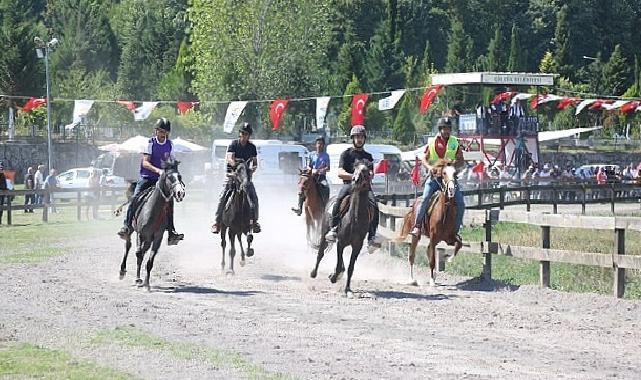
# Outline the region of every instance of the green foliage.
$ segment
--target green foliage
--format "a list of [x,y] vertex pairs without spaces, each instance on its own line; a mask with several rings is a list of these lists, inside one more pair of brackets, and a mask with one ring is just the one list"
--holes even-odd
[[[341,110],[338,117],[338,127],[346,134],[348,134],[351,127],[351,105],[352,97],[348,95],[362,93],[362,88],[359,79],[354,74],[351,81],[348,84],[345,89],[344,94]],[[335,129],[332,125],[329,129]],[[367,111],[366,116],[367,118]]]
[[605,93],[615,95],[621,95],[625,90],[629,81],[629,69],[625,58],[622,54],[620,45],[616,45],[608,61],[603,66],[602,72],[603,90]]
[[366,91],[377,91],[397,89],[402,87],[404,81],[402,69],[403,58],[403,54],[400,48],[400,39],[396,38],[392,34],[392,22],[386,19],[377,30],[375,34],[370,41],[370,46],[367,55],[366,63],[364,72],[367,84]]
[[472,39],[467,35],[463,29],[463,24],[458,18],[453,18],[452,21],[450,33],[448,37],[448,45],[447,62],[445,68],[446,72],[462,72],[466,71],[467,66],[466,62],[468,45],[468,41]]
[[520,43],[519,29],[516,24],[513,24],[512,29],[510,43],[510,51],[508,60],[507,69],[510,72],[523,72],[523,66],[521,56],[522,49]]
[[496,25],[494,37],[490,40],[487,53],[487,57],[485,63],[487,71],[502,71],[503,65],[503,57],[502,53],[504,44],[502,38],[500,25]]
[[555,69],[554,64],[554,57],[552,53],[553,52],[547,51],[542,58],[539,64],[539,72],[544,73],[553,73]]
[[572,78],[572,68],[570,64],[570,56],[571,52],[570,49],[571,37],[568,22],[568,6],[564,5],[557,14],[557,21],[554,38],[554,44],[555,48],[553,58],[554,56],[554,61],[553,68],[554,72],[558,73],[563,77],[568,78]]
[[393,138],[405,144],[410,143],[414,139],[415,133],[415,129],[410,113],[410,98],[404,97],[401,102],[401,104],[397,115],[394,121],[393,130]]

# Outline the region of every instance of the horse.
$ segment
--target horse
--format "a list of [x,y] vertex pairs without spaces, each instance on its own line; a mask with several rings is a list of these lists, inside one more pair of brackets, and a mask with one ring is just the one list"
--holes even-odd
[[[222,253],[221,270],[225,271],[225,258],[226,240],[225,233],[227,232],[231,246],[229,252],[229,256],[230,262],[227,274],[234,275],[234,260],[236,252],[235,244],[235,240],[238,240],[241,252],[241,266],[245,266],[245,256],[250,257],[254,256],[254,250],[251,246],[253,239],[253,235],[250,223],[251,216],[250,207],[250,199],[246,190],[248,185],[251,181],[251,172],[248,165],[250,160],[236,160],[236,165],[235,170],[227,175],[231,182],[230,187],[231,194],[229,194],[222,216],[221,231],[220,229]],[[247,254],[245,254],[241,238],[243,234],[247,235]]]
[[[154,186],[139,194],[137,200],[131,200],[137,203],[133,226],[137,236],[137,248],[136,253],[137,261],[136,284],[147,287],[150,291],[150,275],[156,255],[161,244],[164,233],[167,227],[167,214],[171,209],[173,200],[180,202],[185,198],[185,187],[178,169],[179,161],[170,161],[165,164],[163,172]],[[125,244],[125,253],[121,264],[120,279],[123,279],[126,273],[126,263],[129,251],[132,245],[130,235]],[[151,247],[152,253],[147,262],[146,267],[147,272],[144,284],[140,277],[141,266],[145,254]]]
[[[341,213],[343,213],[338,231],[337,248],[337,262],[335,270],[329,277],[331,283],[336,283],[342,276],[345,270],[343,258],[343,252],[346,247],[351,246],[351,255],[346,284],[344,290],[346,296],[352,295],[351,282],[355,264],[362,247],[372,219],[374,210],[370,207],[368,195],[371,187],[371,175],[367,161],[356,161],[350,195],[343,200],[341,207]],[[317,253],[317,258],[315,266],[310,275],[312,279],[316,277],[319,265],[325,253],[330,247],[324,236],[329,230],[329,220],[335,199],[327,204],[320,244]]]
[[[429,238],[429,244],[426,251],[431,272],[430,279],[430,285],[435,286],[435,255],[436,245],[443,240],[449,245],[455,245],[454,254],[447,260],[451,262],[463,245],[456,237],[455,223],[457,206],[455,200],[455,192],[458,186],[455,173],[455,169],[450,160],[438,160],[434,166],[433,173],[437,178],[442,177],[442,188],[434,194],[435,199],[430,215],[425,217],[422,227],[422,233]],[[404,240],[413,227],[417,210],[423,198],[418,197],[410,211],[405,215],[400,238]],[[417,245],[421,236],[415,237],[413,236],[409,251],[410,284],[414,285],[418,284],[414,277],[414,263]]]
[[322,225],[323,221],[325,200],[319,191],[319,184],[317,181],[318,177],[313,175],[311,169],[301,169],[298,184],[299,188],[299,192],[303,193],[305,200],[303,207],[305,212],[306,232],[307,241],[311,247],[318,247],[318,243],[322,229]]

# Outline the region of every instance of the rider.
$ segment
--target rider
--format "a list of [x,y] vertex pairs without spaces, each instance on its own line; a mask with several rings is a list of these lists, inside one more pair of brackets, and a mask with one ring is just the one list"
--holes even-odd
[[[140,178],[136,185],[131,201],[128,207],[124,225],[118,234],[121,238],[126,240],[133,231],[132,222],[137,205],[136,197],[143,191],[155,185],[158,180],[159,176],[163,174],[162,164],[169,160],[175,160],[172,143],[168,136],[171,130],[171,124],[169,120],[165,118],[161,118],[156,121],[154,128],[155,136],[149,139],[148,145],[142,159],[140,169]],[[177,245],[179,241],[184,239],[184,235],[176,233],[173,218],[173,202],[172,202],[167,216],[168,220],[167,230],[168,232],[168,245]]]
[[[312,172],[312,176],[317,176],[316,181],[323,202],[328,201],[330,189],[326,179],[326,172],[330,170],[330,159],[325,150],[326,143],[324,137],[320,136],[315,139],[316,151],[310,155],[310,158],[308,163],[308,167]],[[302,214],[303,206],[305,200],[305,196],[301,189],[298,194],[298,208],[292,207],[292,211],[299,216]]]
[[[343,180],[343,185],[338,194],[332,210],[330,225],[330,231],[325,235],[326,240],[332,242],[336,240],[337,236],[338,227],[341,217],[339,213],[341,204],[345,197],[350,194],[354,170],[354,165],[357,160],[368,160],[371,171],[372,167],[373,158],[371,154],[364,150],[366,138],[366,131],[364,125],[354,125],[349,133],[352,140],[353,146],[344,151],[340,156],[338,174],[339,178]],[[370,223],[368,238],[368,247],[372,249],[381,247],[381,243],[376,235],[376,231],[378,226],[378,208],[373,191],[370,186],[368,197],[370,204],[374,209],[373,217]]]
[[[422,224],[431,198],[435,191],[440,189],[441,178],[434,178],[432,175],[432,165],[439,159],[444,159],[454,161],[455,168],[459,168],[465,164],[462,151],[457,138],[451,135],[451,128],[452,126],[450,117],[443,117],[438,120],[437,125],[439,132],[435,139],[426,148],[425,154],[422,158],[423,165],[427,168],[428,177],[425,183],[422,202],[416,216],[414,227],[410,233],[415,236],[420,236]],[[462,224],[463,216],[465,208],[464,199],[458,186],[455,192],[455,198],[457,206],[456,223],[456,238],[460,241],[459,231]]]
[[[252,173],[256,171],[258,166],[256,146],[252,143],[249,140],[253,130],[249,123],[245,122],[239,131],[239,139],[234,140],[228,147],[226,156],[227,168],[227,173],[231,173],[236,164],[235,159],[251,160],[251,169]],[[250,225],[254,233],[259,233],[261,230],[258,220],[258,199],[253,182],[248,182],[246,190],[252,204]],[[222,220],[222,215],[226,201],[230,192],[231,181],[226,180],[221,194],[216,212],[214,225],[212,227],[212,232],[216,234],[220,232]]]

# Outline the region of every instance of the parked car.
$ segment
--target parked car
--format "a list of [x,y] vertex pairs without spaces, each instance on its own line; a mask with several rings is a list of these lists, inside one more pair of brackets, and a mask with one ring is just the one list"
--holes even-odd
[[[89,167],[87,168],[78,168],[70,169],[62,173],[57,176],[59,188],[65,189],[70,188],[89,188],[89,177],[91,172],[94,168]],[[112,175],[110,169],[96,169],[101,171],[106,177],[104,183],[109,187],[125,187],[126,185],[124,178]],[[55,199],[64,200],[76,199],[77,193],[73,192],[55,193]],[[86,192],[81,195],[85,196]]]

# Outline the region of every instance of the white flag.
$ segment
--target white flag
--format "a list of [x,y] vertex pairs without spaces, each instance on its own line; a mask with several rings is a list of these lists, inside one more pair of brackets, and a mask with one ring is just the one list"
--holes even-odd
[[73,119],[72,124],[81,123],[83,116],[87,116],[94,102],[93,100],[75,100],[74,104]]
[[232,132],[237,121],[245,107],[248,101],[235,101],[230,103],[226,112],[224,123],[224,132],[228,133]]
[[379,110],[388,110],[393,109],[399,100],[401,99],[405,92],[405,90],[395,90],[397,91],[392,91],[390,96],[387,97],[379,100],[378,105]]
[[326,113],[327,115],[328,104],[331,98],[332,97],[316,97],[316,129],[319,129],[323,127],[325,123]]
[[137,122],[138,121],[146,120],[150,115],[155,108],[157,106],[158,102],[143,102],[141,106],[135,109],[134,110],[134,118]]
[[577,107],[575,113],[575,115],[579,115],[580,112],[587,106],[597,101],[595,100],[597,99],[589,99],[587,100],[583,100]]

